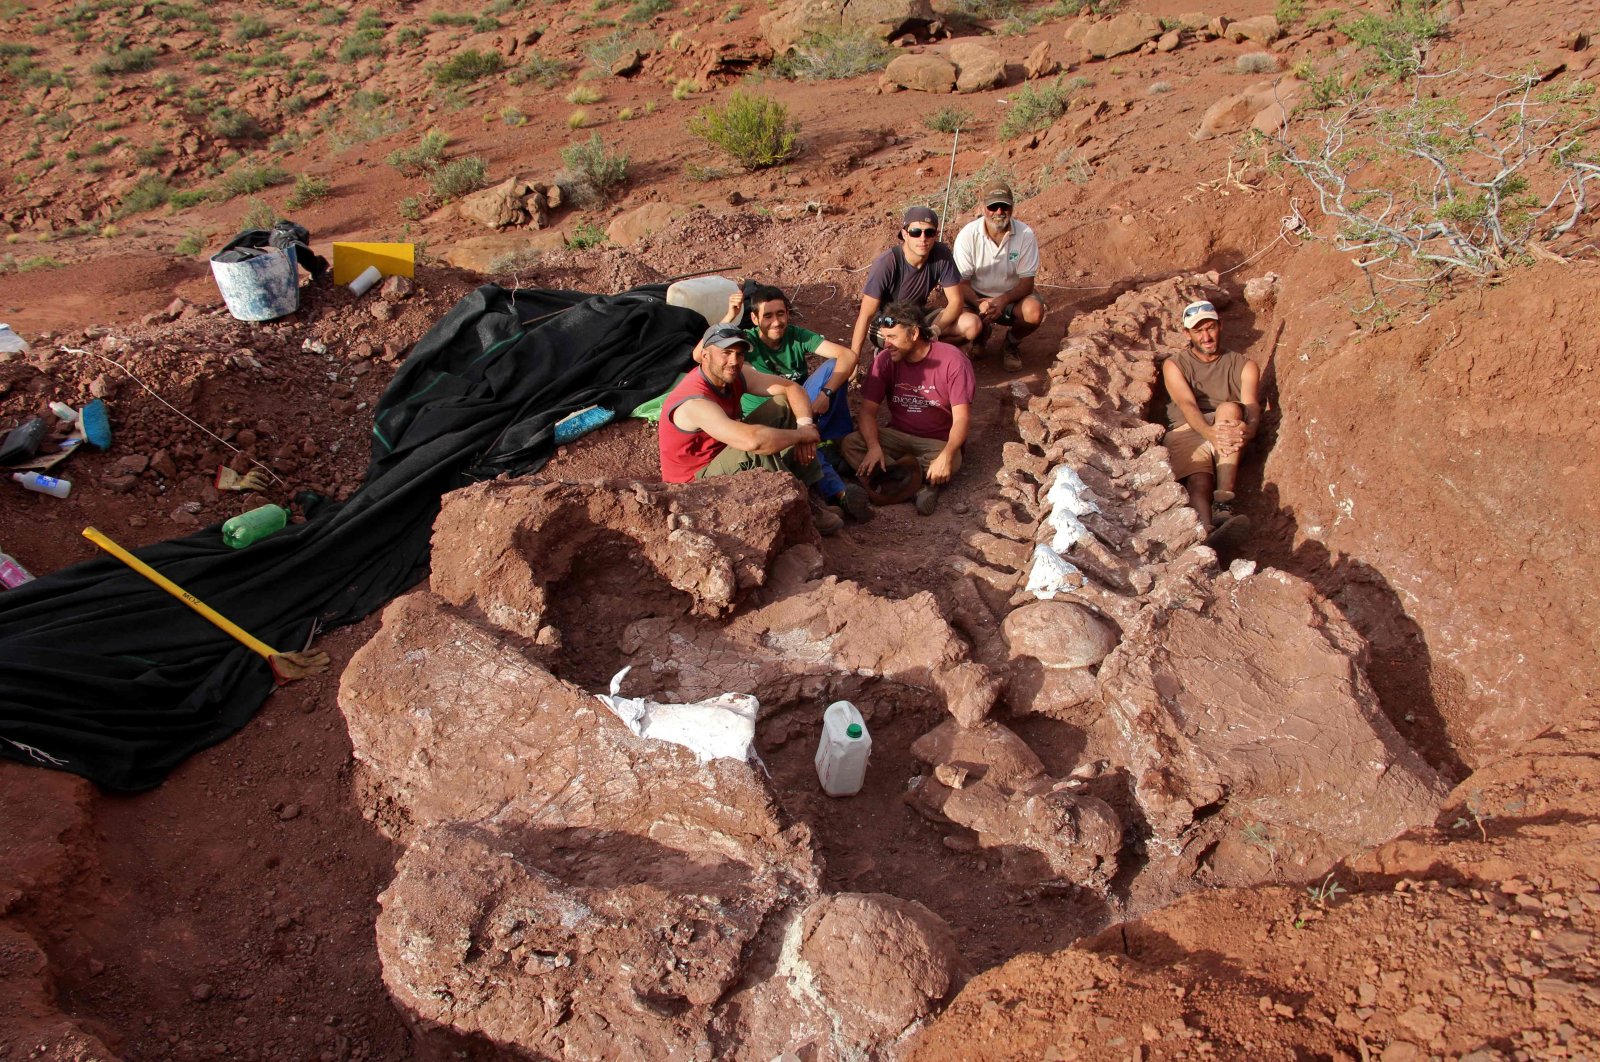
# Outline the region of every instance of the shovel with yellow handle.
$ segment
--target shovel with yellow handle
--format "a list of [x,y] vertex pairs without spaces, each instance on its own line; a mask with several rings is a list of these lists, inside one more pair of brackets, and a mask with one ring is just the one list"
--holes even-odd
[[94,528],[83,529],[83,536],[182,602],[223,631],[265,659],[273,671],[276,683],[280,685],[327,671],[331,661],[325,651],[280,652],[248,633]]

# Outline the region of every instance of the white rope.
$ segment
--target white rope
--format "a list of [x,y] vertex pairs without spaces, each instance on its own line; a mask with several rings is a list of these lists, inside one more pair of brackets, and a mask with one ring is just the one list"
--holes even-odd
[[282,485],[284,481],[267,466],[244,452],[170,403],[141,379],[139,376],[122,364],[95,352],[82,349],[62,346],[59,349],[71,354],[84,355],[96,358],[121,370],[153,397],[179,416],[235,453],[245,457],[249,463],[261,469],[274,481]]

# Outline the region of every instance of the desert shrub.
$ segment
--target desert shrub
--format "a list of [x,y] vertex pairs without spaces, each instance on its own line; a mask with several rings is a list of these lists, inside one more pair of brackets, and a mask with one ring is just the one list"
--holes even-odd
[[252,197],[248,200],[247,209],[240,219],[239,224],[240,231],[254,229],[270,230],[279,218],[278,212],[264,199]]
[[684,100],[699,92],[700,88],[699,83],[691,78],[681,78],[675,84],[671,95],[674,100]]
[[501,108],[500,118],[507,125],[513,127],[520,127],[527,124],[529,118],[518,108],[510,104]]
[[133,48],[117,48],[110,50],[99,60],[91,64],[90,70],[93,75],[112,76],[145,71],[152,67],[159,52],[155,47],[142,46]]
[[508,80],[514,85],[534,83],[546,88],[553,88],[567,78],[571,69],[566,61],[535,55],[526,60],[508,74]]
[[712,166],[705,166],[692,161],[684,163],[683,170],[684,176],[690,180],[703,183],[721,179],[728,176],[728,171],[720,167]]
[[1251,53],[1238,56],[1235,63],[1237,71],[1244,74],[1258,75],[1274,71],[1277,67],[1277,60],[1273,55],[1266,53]]
[[200,230],[189,230],[173,248],[173,253],[180,256],[192,256],[200,254],[207,248],[207,234]]
[[217,196],[224,200],[255,193],[270,187],[288,183],[292,177],[276,161],[263,164],[242,164],[220,177],[213,186]]
[[42,255],[20,259],[8,254],[4,259],[0,259],[0,273],[9,272],[25,273],[42,269],[56,269],[63,268],[65,263],[50,256]]
[[422,214],[421,202],[416,196],[402,198],[396,209],[401,217],[407,220],[419,220]]
[[406,48],[419,43],[426,39],[427,31],[421,28],[412,26],[405,26],[396,31],[394,41],[397,47]]
[[576,105],[587,105],[600,102],[603,98],[601,93],[592,87],[580,85],[573,88],[565,97],[567,102]]
[[1443,33],[1443,25],[1432,13],[1434,6],[1433,0],[1401,0],[1389,15],[1365,14],[1342,27],[1348,36],[1369,53],[1369,66],[1375,72],[1401,79],[1411,76],[1420,70],[1432,41]]
[[1289,27],[1305,18],[1306,8],[1305,0],[1277,0],[1275,8],[1275,16],[1280,24],[1285,27]]
[[202,188],[196,189],[186,189],[173,192],[169,198],[169,207],[174,213],[210,201],[213,197],[212,189]]
[[1002,139],[1011,139],[1047,128],[1068,109],[1072,88],[1059,77],[1049,83],[1034,83],[1026,85],[1012,97],[1011,104],[1000,126],[999,133]]
[[616,62],[631,51],[647,52],[655,46],[656,38],[646,33],[637,33],[624,30],[619,30],[586,46],[584,53],[592,65],[602,71],[609,71]]
[[487,166],[482,158],[471,156],[454,160],[439,166],[434,170],[430,182],[433,193],[445,202],[484,187],[487,176]]
[[623,21],[638,23],[646,22],[658,15],[666,12],[672,9],[672,0],[636,0],[622,16]]
[[603,228],[592,222],[585,220],[578,224],[566,238],[566,243],[569,248],[576,250],[584,250],[607,243],[609,238]]
[[582,128],[588,123],[589,117],[589,112],[581,107],[569,113],[566,123],[570,130],[577,130]]
[[958,129],[968,128],[972,124],[974,116],[970,111],[963,108],[945,107],[925,118],[925,125],[932,131],[954,134]]
[[166,204],[172,196],[172,189],[166,180],[158,175],[147,175],[139,180],[124,196],[116,212],[118,218],[154,209]]
[[615,153],[607,150],[598,133],[594,133],[585,141],[572,144],[561,149],[561,156],[566,169],[570,174],[586,183],[602,199],[608,198],[626,183],[629,160],[627,154]]
[[477,17],[473,15],[464,13],[442,12],[436,12],[429,15],[427,20],[430,25],[460,27],[472,25]]
[[1151,95],[1160,95],[1172,92],[1175,89],[1172,83],[1165,81],[1158,81],[1151,84],[1146,92]]
[[435,83],[441,87],[468,84],[502,72],[506,65],[506,58],[497,51],[481,52],[475,49],[466,49],[433,69],[432,76]]
[[272,26],[262,18],[252,15],[243,15],[236,21],[234,35],[235,42],[245,42],[265,37],[272,33]]
[[438,166],[443,159],[445,150],[449,142],[448,135],[437,129],[429,129],[414,147],[395,149],[386,158],[386,163],[407,176],[417,176]]
[[209,112],[207,118],[207,126],[214,135],[227,139],[239,139],[260,137],[265,134],[254,116],[245,111],[225,106],[218,106]]
[[858,77],[885,68],[893,54],[880,37],[858,32],[811,34],[794,48],[774,60],[770,67],[771,72],[777,76],[792,80],[815,81]]
[[332,193],[329,182],[324,178],[301,174],[296,179],[286,203],[288,209],[295,210],[327,197]]
[[349,63],[365,58],[380,57],[386,54],[387,48],[384,39],[384,30],[381,25],[376,28],[359,28],[344,41],[339,52],[340,62]]
[[735,90],[725,104],[704,107],[688,124],[688,132],[730,155],[749,171],[779,164],[792,157],[796,149],[797,131],[786,106],[771,97]]

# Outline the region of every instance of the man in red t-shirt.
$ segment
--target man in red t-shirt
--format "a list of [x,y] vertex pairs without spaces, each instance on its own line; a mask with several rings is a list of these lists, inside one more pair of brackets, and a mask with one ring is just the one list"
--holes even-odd
[[[754,370],[744,363],[752,345],[738,325],[721,324],[710,327],[692,353],[698,368],[690,371],[664,399],[657,432],[663,481],[681,483],[758,468],[790,472],[809,487],[823,476],[815,457],[819,437],[805,389],[798,383]],[[844,518],[809,491],[814,522],[821,533],[830,534],[842,528]],[[741,400],[747,392],[771,396],[745,419],[741,415]]]
[[[925,485],[916,495],[916,511],[927,516],[935,510],[940,490],[958,469],[969,428],[975,377],[970,361],[954,346],[933,340],[920,307],[898,301],[891,304],[872,321],[881,347],[860,390],[862,401],[859,430],[845,438],[840,447],[861,478],[908,454],[915,456],[923,470]],[[887,400],[890,424],[880,427],[877,420],[878,409]]]

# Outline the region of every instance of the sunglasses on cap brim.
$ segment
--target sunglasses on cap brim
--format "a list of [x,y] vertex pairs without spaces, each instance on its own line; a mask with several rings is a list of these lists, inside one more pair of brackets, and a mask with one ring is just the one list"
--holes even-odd
[[872,319],[871,325],[875,328],[886,328],[895,327],[901,325],[910,325],[916,322],[905,320],[901,320],[890,314],[881,314]]

